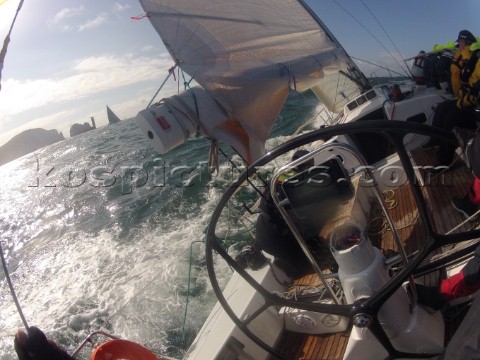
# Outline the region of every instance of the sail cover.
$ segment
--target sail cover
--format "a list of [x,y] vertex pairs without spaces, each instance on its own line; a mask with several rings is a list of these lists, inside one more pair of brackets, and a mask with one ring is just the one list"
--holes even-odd
[[139,0],[143,8],[177,65],[196,80],[218,103],[226,114],[224,130],[246,136],[246,149],[237,149],[249,163],[262,155],[266,140],[290,90],[303,91],[313,87],[325,106],[333,113],[341,113],[347,101],[358,94],[366,84],[366,80],[338,42],[301,0],[205,0],[201,1],[181,0]]

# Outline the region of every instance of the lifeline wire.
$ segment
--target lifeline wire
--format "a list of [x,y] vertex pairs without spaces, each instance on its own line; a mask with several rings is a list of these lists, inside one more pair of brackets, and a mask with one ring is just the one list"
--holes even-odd
[[4,272],[6,277],[7,282],[9,286],[10,290],[12,296],[20,316],[25,328],[28,330],[29,328],[28,324],[22,310],[14,289],[13,284],[9,275],[9,274],[2,247],[0,240],[0,255]]

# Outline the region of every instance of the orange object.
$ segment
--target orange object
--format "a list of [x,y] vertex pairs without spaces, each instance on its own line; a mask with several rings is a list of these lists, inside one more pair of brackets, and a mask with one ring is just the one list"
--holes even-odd
[[140,345],[134,342],[126,340],[115,339],[102,344],[95,348],[89,360],[159,360],[157,356],[152,353],[151,351]]

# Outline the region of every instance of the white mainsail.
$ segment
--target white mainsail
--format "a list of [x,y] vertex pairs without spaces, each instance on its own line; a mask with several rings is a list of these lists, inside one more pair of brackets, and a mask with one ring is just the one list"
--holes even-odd
[[[342,113],[345,103],[365,89],[369,84],[338,42],[304,3],[296,0],[217,0],[202,1],[180,0],[139,0],[143,8],[177,65],[196,80],[217,102],[225,114],[225,123],[215,125],[217,139],[224,132],[234,133],[237,138],[236,148],[249,163],[262,155],[266,139],[291,89],[302,91],[315,87],[315,92],[332,113]],[[209,119],[199,119],[204,122]]]

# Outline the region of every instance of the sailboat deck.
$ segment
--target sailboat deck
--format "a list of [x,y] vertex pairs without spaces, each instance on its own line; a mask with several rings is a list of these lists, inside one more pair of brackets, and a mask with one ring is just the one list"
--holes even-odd
[[[451,203],[451,199],[464,196],[473,178],[470,172],[459,159],[449,172],[432,177],[428,169],[423,167],[434,163],[434,151],[418,150],[412,153],[412,160],[415,166],[420,169],[418,175],[421,182],[422,190],[433,225],[437,233],[444,234],[450,231],[465,231],[471,228],[472,224],[467,222],[456,230],[453,229],[465,219],[454,209]],[[420,249],[425,240],[425,234],[410,186],[408,183],[384,194],[389,213],[407,253],[412,253]],[[342,359],[346,349],[350,332],[350,330],[340,333],[317,335],[302,334],[286,331],[281,338],[279,350],[286,354],[291,359],[305,360]],[[398,247],[388,226],[375,224],[369,228],[369,237],[373,244],[381,249],[384,254],[388,257],[398,253]],[[443,272],[437,272],[416,280],[428,286],[438,286],[441,280],[445,276]],[[317,274],[310,274],[295,280],[292,285],[312,285],[320,283]],[[458,324],[446,322],[446,341],[450,338]],[[376,221],[375,214],[371,214],[370,221]]]
[[[310,335],[286,331],[283,335],[280,341],[281,346],[279,350],[291,359],[306,360],[312,359],[321,360],[341,360],[344,354],[350,333],[349,331],[338,333],[315,335]],[[318,284],[320,280],[316,274],[309,274],[293,281],[293,285],[298,286],[302,286]]]
[[[473,176],[470,170],[466,167],[464,162],[456,155],[455,161],[451,166],[450,170],[435,176],[431,174],[428,167],[436,163],[435,150],[419,150],[413,151],[412,158],[424,182],[423,189],[434,225],[438,233],[444,234],[450,231],[464,220],[462,216],[455,210],[451,204],[452,198],[461,198],[465,195],[473,180]],[[470,229],[472,224],[467,223],[457,230],[466,231]]]
[[349,333],[342,333],[322,335],[314,335],[306,336],[302,334],[290,332],[286,332],[281,340],[282,346],[281,351],[287,356],[293,359],[304,360],[342,360],[348,341]]

